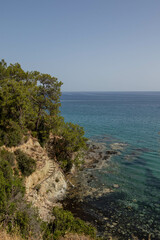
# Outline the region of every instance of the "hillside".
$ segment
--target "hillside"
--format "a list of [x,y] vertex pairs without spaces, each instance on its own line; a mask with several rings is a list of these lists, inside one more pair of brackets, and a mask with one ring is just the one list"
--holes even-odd
[[3,59],[0,63],[0,224],[2,229],[1,234],[7,233],[20,235],[22,239],[32,239],[55,240],[65,236],[68,232],[89,235],[95,238],[95,229],[78,218],[74,218],[72,213],[63,209],[59,201],[64,198],[67,188],[67,181],[65,176],[73,167],[82,165],[81,150],[86,148],[86,139],[84,136],[83,128],[75,124],[65,122],[59,111],[61,90],[60,90],[62,83],[56,78],[48,74],[43,74],[37,71],[25,72],[18,63],[8,65]]
[[33,206],[38,208],[39,216],[40,214],[41,219],[45,221],[49,221],[51,217],[51,213],[53,206],[59,206],[59,203],[56,202],[65,197],[65,192],[67,188],[67,183],[64,175],[62,171],[59,166],[54,159],[49,158],[46,149],[41,147],[37,139],[30,136],[27,142],[23,144],[16,147],[10,147],[2,146],[1,148],[13,153],[17,150],[20,150],[25,153],[36,161],[36,168],[34,172],[30,176],[26,177],[25,182],[25,186],[26,190],[25,197],[26,200],[32,203]]

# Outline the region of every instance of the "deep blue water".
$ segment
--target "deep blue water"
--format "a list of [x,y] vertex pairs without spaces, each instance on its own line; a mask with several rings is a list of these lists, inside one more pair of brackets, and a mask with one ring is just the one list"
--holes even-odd
[[[126,145],[121,154],[112,158],[112,163],[109,170],[104,168],[96,173],[100,185],[102,183],[111,188],[115,182],[120,186],[110,198],[106,195],[106,199],[102,199],[96,203],[100,210],[101,206],[104,211],[107,202],[107,206],[105,216],[110,216],[112,211],[113,220],[118,222],[120,218],[123,219],[123,223],[118,223],[119,227],[127,229],[128,236],[131,231],[136,235],[147,238],[147,234],[151,233],[152,239],[160,239],[160,176],[160,92],[63,92],[61,99],[62,105],[61,112],[65,119],[65,121],[69,121],[83,126],[87,137],[102,141],[108,144],[115,143],[125,143]],[[125,235],[120,239],[130,239]],[[123,230],[119,233],[123,236]],[[114,228],[109,230],[112,232]]]

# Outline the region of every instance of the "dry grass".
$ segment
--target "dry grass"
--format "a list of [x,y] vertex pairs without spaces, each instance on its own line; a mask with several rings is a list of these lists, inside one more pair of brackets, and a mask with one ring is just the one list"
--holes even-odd
[[[87,236],[75,234],[68,234],[64,237],[61,237],[60,240],[93,240],[93,239]],[[0,230],[0,240],[22,240],[22,238],[16,234],[11,234],[13,235],[8,234],[5,230]]]
[[[91,237],[83,235],[73,234],[69,233],[71,234],[66,234],[65,236],[60,238],[59,240],[94,240]],[[17,233],[11,235],[6,232],[5,230],[1,229],[0,230],[0,240],[24,240],[17,234],[19,233],[15,234]],[[137,237],[133,236],[132,235],[132,239],[135,240],[140,240]],[[118,238],[115,238],[109,237],[108,240],[115,240]],[[149,235],[148,238],[148,240],[151,240],[151,235]],[[30,238],[29,240],[31,240]]]
[[60,238],[60,240],[93,240],[91,237],[83,235],[73,234],[66,234],[65,236]]
[[[18,231],[18,230],[14,233],[11,234],[7,233],[7,231],[1,227],[0,228],[0,240],[23,240],[25,239],[21,237]],[[42,239],[41,235],[39,238],[35,238],[37,239],[30,237],[32,238],[28,238],[28,240],[38,240]]]
[[16,234],[11,234],[13,235],[8,234],[5,230],[0,230],[0,240],[21,240],[23,239]]

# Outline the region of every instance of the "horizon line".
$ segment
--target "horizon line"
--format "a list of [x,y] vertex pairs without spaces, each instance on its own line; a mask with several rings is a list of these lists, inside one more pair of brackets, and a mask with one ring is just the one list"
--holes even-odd
[[97,90],[99,91],[93,90],[79,90],[81,91],[76,90],[72,90],[68,91],[69,90],[65,91],[60,91],[63,92],[160,92],[160,90],[105,90],[107,91],[101,90]]

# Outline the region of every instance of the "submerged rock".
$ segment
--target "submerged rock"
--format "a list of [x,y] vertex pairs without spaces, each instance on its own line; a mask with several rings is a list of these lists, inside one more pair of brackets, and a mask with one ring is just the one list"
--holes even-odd
[[115,188],[119,188],[119,185],[117,184],[113,184],[114,189]]

